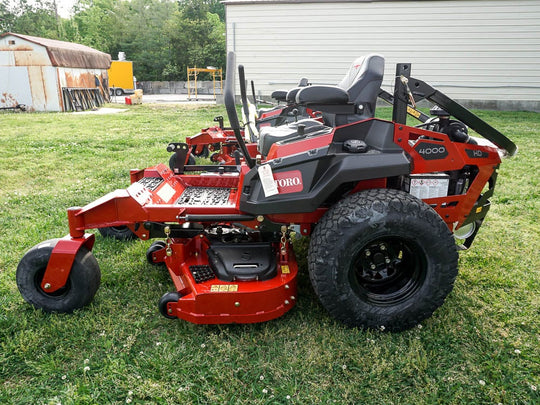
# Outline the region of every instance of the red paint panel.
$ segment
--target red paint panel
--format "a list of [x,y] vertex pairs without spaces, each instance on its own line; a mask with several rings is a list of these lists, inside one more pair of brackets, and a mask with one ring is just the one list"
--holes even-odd
[[298,170],[292,170],[294,171],[280,172],[272,173],[277,186],[279,194],[285,194],[299,192],[303,191],[303,181],[301,172]]
[[273,144],[271,147],[266,160],[271,160],[277,158],[288,156],[303,152],[314,149],[320,148],[326,146],[330,144],[333,138],[333,131],[332,133],[325,135],[318,136],[304,139],[296,142],[287,143],[283,145]]
[[208,264],[206,253],[209,245],[206,238],[194,238],[184,242],[176,240],[172,247],[173,255],[164,259],[168,268],[176,288],[182,296],[178,302],[168,303],[168,308],[179,318],[193,323],[202,324],[252,323],[266,321],[279,317],[295,306],[297,292],[296,285],[296,279],[298,267],[291,248],[288,253],[289,260],[278,264],[278,276],[266,281],[243,281],[225,282],[217,279],[213,279],[200,283],[196,283],[189,270],[189,266],[194,265]]
[[[480,170],[465,194],[423,200],[428,204],[432,205],[451,230],[456,222],[461,225],[474,206],[487,182],[501,161],[498,153],[495,147],[452,142],[447,135],[404,125],[395,124],[394,137],[394,142],[402,147],[412,159],[412,174],[444,172],[451,170],[459,170],[467,166],[475,166]],[[433,149],[444,149],[444,153],[439,153],[439,157],[433,158],[433,153],[422,153],[422,148],[429,148],[431,144]],[[422,143],[425,146],[419,147]],[[469,149],[469,154],[465,151]],[[475,151],[479,153],[470,153]]]

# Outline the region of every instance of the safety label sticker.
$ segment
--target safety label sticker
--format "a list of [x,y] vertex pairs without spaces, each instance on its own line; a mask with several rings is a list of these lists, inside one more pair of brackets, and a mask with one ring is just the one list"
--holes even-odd
[[212,285],[211,288],[211,292],[237,292],[238,290],[238,285]]
[[261,181],[265,197],[270,197],[270,196],[278,194],[278,189],[274,179],[273,173],[270,165],[266,164],[258,167],[258,171]]

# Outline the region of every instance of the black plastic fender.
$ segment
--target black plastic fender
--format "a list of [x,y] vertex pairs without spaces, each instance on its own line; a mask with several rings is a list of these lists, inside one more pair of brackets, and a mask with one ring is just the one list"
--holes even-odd
[[[266,214],[278,214],[312,212],[319,208],[342,184],[366,180],[410,174],[410,163],[404,151],[393,142],[393,123],[375,120],[368,120],[357,124],[336,129],[332,143],[327,147],[311,150],[287,157],[272,160],[266,163],[271,167],[280,194],[266,197],[256,167],[250,170],[244,178],[240,206],[241,211],[255,215]],[[367,142],[368,150],[364,153],[351,153],[343,150],[343,141],[357,139]]]

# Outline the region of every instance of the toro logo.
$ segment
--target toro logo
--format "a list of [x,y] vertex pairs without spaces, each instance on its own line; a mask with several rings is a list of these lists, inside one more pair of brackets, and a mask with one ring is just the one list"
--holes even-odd
[[415,150],[426,160],[434,160],[443,159],[448,156],[448,152],[445,146],[441,144],[430,143],[426,142],[421,142],[415,146]]
[[273,173],[274,180],[278,189],[279,194],[284,194],[297,192],[301,192],[303,189],[302,173],[298,170],[293,170],[293,171]]

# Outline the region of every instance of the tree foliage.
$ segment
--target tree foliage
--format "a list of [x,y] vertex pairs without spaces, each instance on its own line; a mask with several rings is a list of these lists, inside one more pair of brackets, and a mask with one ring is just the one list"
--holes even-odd
[[125,52],[127,60],[134,61],[134,72],[138,80],[185,80],[187,76],[187,67],[225,66],[225,38],[224,7],[219,0],[181,0],[176,2],[172,0],[78,0],[74,6],[72,16],[64,19],[58,15],[56,0],[38,0],[34,2],[27,0],[13,0],[10,4],[0,3],[0,31],[17,33],[80,43],[110,54],[114,60],[120,51]]

